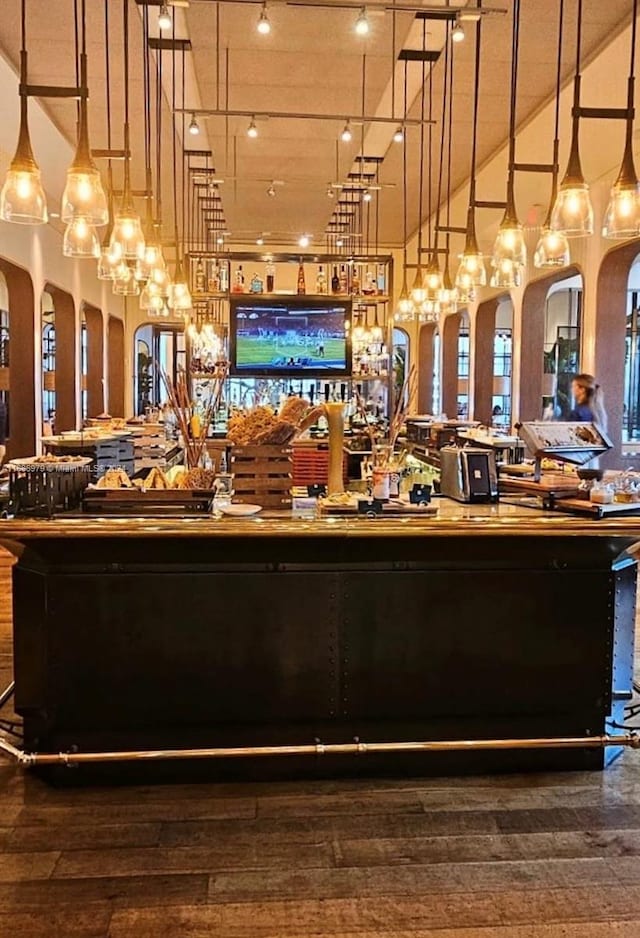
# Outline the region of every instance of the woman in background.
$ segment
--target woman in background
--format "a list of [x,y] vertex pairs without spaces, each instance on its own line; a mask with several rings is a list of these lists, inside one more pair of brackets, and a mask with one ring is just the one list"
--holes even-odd
[[602,391],[592,375],[583,373],[574,377],[572,384],[572,390],[574,401],[574,408],[571,413],[569,419],[575,421],[592,422],[602,430],[606,432],[607,426],[607,416],[604,408]]

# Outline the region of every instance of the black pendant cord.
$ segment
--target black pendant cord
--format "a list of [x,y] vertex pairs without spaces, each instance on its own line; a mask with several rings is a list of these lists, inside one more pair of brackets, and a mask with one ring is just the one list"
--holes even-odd
[[635,91],[635,67],[637,27],[638,0],[633,0],[629,74],[628,83],[625,149],[622,170],[623,181],[632,185],[637,183],[637,175],[635,169],[633,155],[633,134]]
[[[449,229],[451,225],[451,176],[452,154],[453,109],[454,69],[454,57],[452,49],[449,59],[449,74],[446,79],[448,83],[448,106],[447,129],[447,156],[446,225]],[[445,269],[448,275],[449,270],[450,250],[450,232],[447,230],[446,239],[446,265]]]
[[178,211],[177,180],[177,129],[175,116],[176,110],[176,61],[175,38],[175,16],[172,25],[172,37],[174,41],[174,45],[172,49],[172,112],[173,116],[172,137],[173,177],[173,198],[174,220],[174,232],[176,255],[176,265],[181,264],[180,251]]
[[159,233],[159,237],[162,238],[162,93],[163,71],[163,57],[162,50],[158,50],[156,65],[156,96],[155,100],[156,110],[156,217]]
[[[403,138],[403,249],[404,271],[404,282],[406,282],[407,258],[408,222],[408,216],[407,205],[408,201],[407,194],[407,133],[405,128],[405,132]],[[407,75],[408,63],[405,58],[404,65],[404,114],[406,119],[408,102],[407,101]]]
[[[476,25],[476,42],[474,72],[474,87],[472,131],[471,169],[470,184],[470,208],[474,208],[476,197],[477,148],[477,138],[479,107],[480,70],[482,19],[480,18]],[[477,5],[480,9],[481,2]]]
[[130,189],[130,161],[131,157],[130,150],[129,115],[129,21],[128,0],[123,0],[123,51],[124,67],[123,71],[124,77],[124,147],[125,151],[123,196],[122,203],[125,210],[130,211],[132,200]]
[[433,63],[430,65],[429,78],[429,97],[428,118],[429,122],[428,131],[428,158],[429,162],[428,179],[427,213],[428,219],[427,231],[429,243],[429,247],[433,249],[433,223],[432,219],[433,199],[433,84],[434,68]]
[[186,215],[187,181],[185,147],[186,122],[185,109],[186,58],[184,48],[181,55],[181,103],[182,107],[181,116],[181,142],[182,190],[181,209],[182,235],[184,244],[188,242],[186,227]]
[[[79,27],[78,0],[73,0],[74,37],[75,77],[76,86],[80,87],[80,65],[79,58],[80,50]],[[79,123],[80,107],[80,100],[76,99],[76,118]]]
[[[108,149],[112,150],[112,124],[111,101],[111,76],[110,53],[110,31],[109,8],[109,0],[104,0],[104,34],[105,56],[105,82],[107,145]],[[107,177],[108,187],[109,209],[110,218],[113,222],[113,172],[112,161],[110,158],[107,163]],[[105,239],[105,243],[109,233],[109,225],[106,230]]]
[[[422,247],[423,192],[424,184],[424,145],[425,97],[426,71],[425,60],[423,56],[421,67],[421,115],[420,138],[420,161],[419,184],[418,215],[418,254],[417,261],[419,270],[421,265]],[[423,20],[422,53],[426,53],[426,20]]]
[[443,89],[441,117],[441,133],[437,197],[435,227],[434,242],[434,255],[437,259],[443,185],[444,166],[445,160],[446,126],[448,102],[449,98],[448,88],[450,61],[449,25],[447,22],[446,26]]
[[515,223],[514,184],[514,175],[516,132],[517,100],[517,91],[519,56],[520,8],[520,0],[514,0],[513,12],[512,35],[511,87],[509,126],[509,158],[507,192],[507,205],[505,218]]
[[560,101],[562,74],[562,62],[564,19],[564,8],[565,0],[560,0],[559,7],[558,34],[556,72],[556,93],[554,119],[554,129],[552,183],[551,197],[548,214],[545,223],[545,228],[550,226],[552,208],[555,202],[557,193],[559,166],[559,134],[560,112]]
[[144,100],[144,156],[146,200],[146,217],[149,230],[147,234],[152,236],[153,216],[152,172],[151,161],[151,104],[150,73],[147,41],[149,24],[148,19],[148,6],[144,5],[142,14],[143,22],[142,56]]

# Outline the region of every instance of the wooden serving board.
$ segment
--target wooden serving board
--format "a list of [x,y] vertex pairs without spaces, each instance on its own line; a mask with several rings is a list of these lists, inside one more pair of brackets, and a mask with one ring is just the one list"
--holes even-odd
[[591,502],[585,499],[571,498],[555,499],[553,508],[557,511],[589,515],[597,519],[626,516],[640,515],[640,503],[623,503],[601,504]]
[[[417,516],[424,517],[433,516],[438,513],[438,507],[432,504],[424,505],[416,505],[404,503],[395,500],[391,500],[383,504],[382,512],[383,516]],[[359,512],[357,505],[325,505],[323,499],[318,500],[318,514],[326,516],[336,515],[357,516]]]
[[168,513],[203,513],[209,511],[214,494],[212,489],[151,489],[144,491],[134,488],[122,488],[120,489],[86,489],[83,498],[83,510],[88,513],[107,513],[138,514],[143,516],[148,512],[153,514]]

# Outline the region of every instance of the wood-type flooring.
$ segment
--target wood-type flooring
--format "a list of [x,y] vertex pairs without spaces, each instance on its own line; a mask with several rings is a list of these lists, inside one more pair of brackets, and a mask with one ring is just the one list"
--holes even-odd
[[[640,938],[640,753],[629,753],[607,773],[568,774],[394,781],[360,781],[160,786],[58,790],[0,761],[0,938],[406,938]],[[10,600],[7,565],[0,560],[0,688],[11,675]]]

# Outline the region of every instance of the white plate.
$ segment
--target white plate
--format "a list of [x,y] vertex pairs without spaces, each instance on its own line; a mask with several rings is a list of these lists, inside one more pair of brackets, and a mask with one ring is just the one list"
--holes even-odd
[[262,506],[249,504],[238,503],[236,504],[231,504],[220,508],[221,512],[226,515],[240,517],[246,517],[254,515],[258,513],[262,510]]

